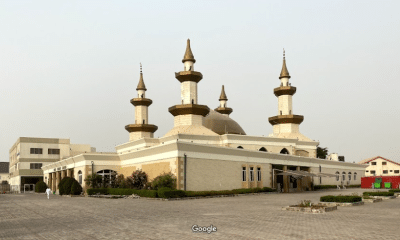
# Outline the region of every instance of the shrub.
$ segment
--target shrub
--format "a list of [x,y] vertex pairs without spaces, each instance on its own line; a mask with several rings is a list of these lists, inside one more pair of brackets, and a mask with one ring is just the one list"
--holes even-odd
[[314,190],[326,189],[337,188],[337,185],[314,185]]
[[390,190],[388,191],[390,192],[400,192],[400,189],[392,189]]
[[126,180],[128,187],[136,189],[143,189],[143,188],[146,184],[148,179],[146,173],[140,170],[137,170],[133,172],[131,176],[127,177]]
[[87,185],[91,188],[96,188],[100,187],[100,186],[102,182],[102,176],[98,175],[94,173],[95,174],[91,174],[87,176],[84,180]]
[[362,201],[362,197],[358,196],[335,196],[329,195],[327,196],[321,196],[320,199],[321,202],[346,202],[351,203],[358,202]]
[[116,180],[116,184],[115,184],[117,188],[128,188],[126,181],[126,180],[123,174],[118,174],[120,175],[117,175],[115,182]]
[[72,178],[68,177],[65,181],[62,187],[63,187],[64,194],[67,195],[71,194],[71,189],[72,185],[76,180]]
[[152,187],[154,190],[158,190],[160,188],[166,187],[172,189],[176,189],[176,177],[171,173],[165,173],[161,175],[160,175],[153,179],[152,183]]
[[[70,190],[71,189],[67,190],[64,187],[66,182],[69,181],[70,181],[71,178],[69,177],[64,177],[60,182],[58,185],[59,193],[59,195],[62,195],[69,194]],[[66,193],[67,192],[69,193]]]
[[87,194],[89,195],[93,195],[99,193],[103,195],[107,194],[107,190],[109,190],[104,188],[99,188],[95,189],[91,188],[92,189],[87,189]]
[[70,194],[75,195],[80,195],[82,192],[82,188],[78,181],[74,179],[71,180],[73,180],[72,183],[71,187]]
[[394,196],[394,192],[363,192],[363,195],[366,196]]
[[46,183],[42,181],[39,181],[35,186],[35,192],[42,193],[44,193],[48,187]]
[[147,190],[129,189],[125,189],[115,188],[117,189],[109,188],[100,188],[96,189],[87,189],[87,194],[90,195],[94,195],[98,193],[102,195],[108,195],[106,194],[113,195],[130,195],[134,194],[138,195],[142,197],[156,198],[157,196],[157,191],[153,190]]
[[158,197],[162,198],[166,198],[165,193],[165,192],[173,190],[171,188],[165,187],[159,187],[157,191]]

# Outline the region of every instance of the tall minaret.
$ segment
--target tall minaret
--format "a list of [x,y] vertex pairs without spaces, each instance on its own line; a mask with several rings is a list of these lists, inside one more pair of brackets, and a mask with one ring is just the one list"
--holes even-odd
[[179,72],[175,73],[175,77],[181,82],[181,104],[173,106],[168,109],[170,113],[174,116],[174,127],[193,125],[202,126],[203,124],[203,118],[209,113],[210,109],[205,105],[198,105],[197,85],[199,81],[203,78],[202,73],[194,71],[194,64],[196,61],[191,50],[189,38],[187,41],[187,45],[183,60],[182,61],[184,64],[184,71]]
[[148,107],[152,104],[152,100],[145,97],[146,88],[143,79],[142,66],[140,63],[140,77],[138,85],[136,89],[138,94],[137,98],[134,98],[129,101],[135,106],[135,124],[130,124],[125,126],[125,128],[129,133],[129,141],[134,141],[145,137],[148,138],[153,138],[154,133],[158,128],[156,125],[148,124]]
[[299,126],[302,122],[304,118],[302,115],[294,115],[292,105],[292,97],[296,91],[296,87],[292,87],[289,82],[290,76],[286,66],[285,51],[283,51],[283,64],[279,79],[281,82],[280,87],[274,89],[274,93],[278,98],[278,115],[273,117],[269,117],[269,121],[273,126],[273,134],[278,135],[282,133],[290,134],[292,133],[299,134]]
[[232,113],[232,108],[227,107],[227,102],[228,100],[226,94],[225,95],[224,85],[222,85],[222,88],[219,100],[220,102],[220,106],[218,108],[214,109],[215,111],[220,113],[226,116],[230,116],[228,115]]

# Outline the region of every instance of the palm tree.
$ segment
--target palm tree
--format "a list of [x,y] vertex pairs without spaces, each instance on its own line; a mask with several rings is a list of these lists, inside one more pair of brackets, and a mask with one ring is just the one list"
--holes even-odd
[[328,154],[328,149],[326,146],[325,148],[317,147],[317,158],[324,159],[326,159],[326,157]]

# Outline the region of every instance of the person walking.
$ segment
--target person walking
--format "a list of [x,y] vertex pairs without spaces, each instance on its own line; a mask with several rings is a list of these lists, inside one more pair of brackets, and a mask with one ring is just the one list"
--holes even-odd
[[47,195],[48,200],[49,198],[49,196],[51,192],[51,189],[49,188],[47,188],[45,192]]

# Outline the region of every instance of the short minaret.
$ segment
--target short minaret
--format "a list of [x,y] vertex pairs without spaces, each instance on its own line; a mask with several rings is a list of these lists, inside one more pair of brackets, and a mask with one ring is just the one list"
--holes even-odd
[[292,105],[292,97],[296,91],[296,87],[292,87],[289,82],[290,76],[286,65],[285,52],[284,50],[283,55],[283,63],[281,72],[279,78],[281,82],[280,87],[274,89],[274,93],[278,98],[278,115],[273,117],[269,117],[269,121],[273,126],[273,134],[278,135],[282,133],[292,133],[299,134],[299,126],[302,122],[304,118],[302,115],[294,115]]
[[218,108],[214,109],[215,111],[227,116],[233,112],[232,108],[227,107],[227,102],[228,100],[224,89],[224,85],[222,85],[222,88],[219,100],[220,102],[220,106]]
[[154,133],[158,128],[156,125],[148,124],[148,107],[152,104],[152,100],[145,97],[146,88],[143,79],[142,66],[140,63],[140,77],[138,85],[136,89],[138,94],[137,98],[134,98],[129,101],[135,106],[135,124],[130,124],[125,126],[125,128],[129,133],[129,141],[134,141],[143,138],[153,138]]
[[197,85],[199,81],[203,78],[203,75],[199,72],[194,71],[194,64],[196,61],[191,50],[189,38],[187,41],[187,45],[183,60],[182,61],[184,64],[184,71],[178,72],[174,74],[176,78],[181,84],[181,101],[179,105],[172,106],[168,109],[170,113],[174,116],[174,127],[185,125],[203,125],[203,117],[207,115],[210,110],[207,106],[198,104]]

